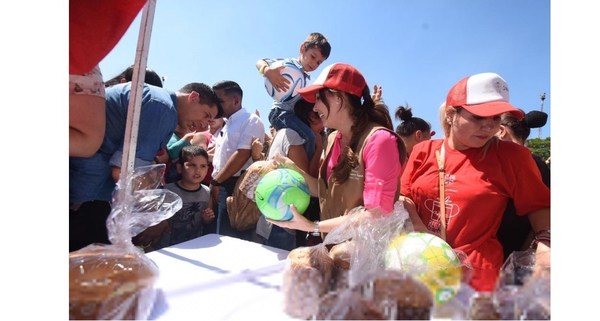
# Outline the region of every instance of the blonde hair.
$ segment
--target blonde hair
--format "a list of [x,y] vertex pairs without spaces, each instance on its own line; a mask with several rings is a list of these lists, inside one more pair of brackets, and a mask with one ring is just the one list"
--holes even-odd
[[[456,115],[462,108],[461,106],[456,107],[452,106],[446,106],[445,101],[440,106],[439,115],[441,124],[444,131],[445,137],[449,137],[451,129],[451,122],[447,121],[446,118],[448,116],[448,110],[452,110],[451,115],[452,116]],[[500,139],[496,136],[494,136],[489,140],[481,147],[481,151],[479,161],[483,160],[487,154],[487,152],[492,144],[495,144],[496,147],[498,147]]]
[[444,133],[444,137],[448,137],[450,132],[450,125],[448,121],[446,119],[446,102],[444,101],[440,104],[439,109],[439,118],[440,124]]

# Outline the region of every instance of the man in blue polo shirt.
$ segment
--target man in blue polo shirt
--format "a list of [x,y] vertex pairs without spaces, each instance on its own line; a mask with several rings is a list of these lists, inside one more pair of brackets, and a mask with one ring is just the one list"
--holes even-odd
[[[116,170],[120,169],[131,88],[131,82],[108,87],[105,94],[106,120],[106,129],[102,145],[94,155],[88,158],[69,157],[69,201],[70,205],[69,226],[69,251],[74,251],[93,243],[102,243],[109,244],[106,226],[106,221],[111,209],[110,203],[116,183],[112,173]],[[176,127],[193,128],[207,128],[208,120],[221,117],[223,111],[218,98],[210,86],[200,83],[190,83],[175,92],[155,86],[144,84],[139,122],[135,166],[150,165],[160,149],[165,147]]]

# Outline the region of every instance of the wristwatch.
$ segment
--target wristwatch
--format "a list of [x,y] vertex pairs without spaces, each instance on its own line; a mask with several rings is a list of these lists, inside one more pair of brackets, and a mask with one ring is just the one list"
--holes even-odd
[[311,235],[316,236],[320,236],[320,232],[319,223],[321,222],[317,221],[314,221],[313,226],[313,232],[312,230]]
[[213,186],[220,186],[223,184],[219,182],[215,179],[213,179],[212,181],[211,179],[210,185]]

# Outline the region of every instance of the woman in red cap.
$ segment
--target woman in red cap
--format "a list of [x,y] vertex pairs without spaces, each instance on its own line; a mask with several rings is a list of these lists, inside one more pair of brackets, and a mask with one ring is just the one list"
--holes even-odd
[[510,112],[518,119],[523,118],[523,113],[509,103],[508,87],[504,79],[494,73],[482,73],[465,78],[452,87],[446,99],[444,126],[445,138],[423,142],[413,148],[401,178],[401,190],[415,228],[421,231],[437,234],[446,240],[454,249],[466,253],[473,269],[470,284],[476,291],[493,291],[503,262],[503,249],[496,236],[505,209],[509,201],[513,201],[518,215],[527,215],[534,231],[537,250],[536,273],[550,267],[550,191],[543,181],[529,150],[517,144],[500,140],[495,136],[500,127],[502,113]]
[[[362,74],[350,64],[336,63],[325,67],[313,84],[298,91],[305,100],[315,104],[313,110],[318,113],[326,128],[335,129],[329,136],[317,179],[303,172],[312,195],[319,195],[321,210],[321,221],[311,222],[292,207],[294,218],[289,221],[270,221],[279,226],[314,233],[327,233],[342,223],[347,212],[361,205],[376,215],[389,215],[393,210],[394,202],[399,198],[398,181],[402,167],[406,159],[406,150],[401,140],[393,130],[393,125],[389,112],[384,104],[375,104],[371,96],[369,88]],[[294,166],[288,163],[285,167]]]

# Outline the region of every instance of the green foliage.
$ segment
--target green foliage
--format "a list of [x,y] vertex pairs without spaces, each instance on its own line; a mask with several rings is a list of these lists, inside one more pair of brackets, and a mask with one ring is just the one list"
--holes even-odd
[[527,140],[527,146],[532,152],[532,153],[537,155],[541,157],[542,159],[547,160],[550,156],[550,137],[544,138],[546,139],[535,138]]

